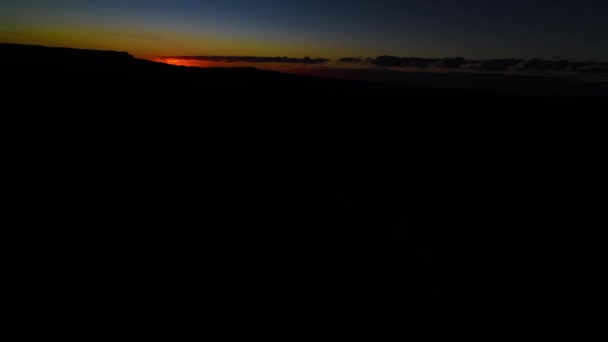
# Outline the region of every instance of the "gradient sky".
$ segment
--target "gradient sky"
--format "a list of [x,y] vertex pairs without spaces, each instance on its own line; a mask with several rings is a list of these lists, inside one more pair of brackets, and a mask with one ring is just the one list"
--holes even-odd
[[375,0],[371,1],[351,0],[260,0],[256,1],[232,0],[22,0],[5,2],[0,4],[0,42],[5,42],[86,48],[121,50],[137,55],[241,55],[339,58],[344,57],[374,57],[385,54],[403,56],[433,57],[497,58],[512,57],[525,58],[561,56],[575,60],[588,59],[608,62],[608,1],[522,0],[460,0]]

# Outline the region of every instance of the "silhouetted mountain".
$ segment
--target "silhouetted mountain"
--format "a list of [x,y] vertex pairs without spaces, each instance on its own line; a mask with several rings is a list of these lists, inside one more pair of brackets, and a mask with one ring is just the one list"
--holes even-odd
[[3,144],[3,226],[16,274],[8,278],[29,314],[25,332],[31,340],[200,339],[219,333],[226,337],[267,336],[355,336],[392,334],[418,340],[423,337],[435,340],[480,335],[486,339],[537,340],[573,340],[601,319],[590,314],[605,306],[596,294],[605,289],[605,212],[607,135],[602,120],[589,125],[586,119],[603,118],[606,96],[530,95],[492,90],[498,83],[488,83],[486,91],[403,86],[283,74],[250,68],[204,69],[172,66],[137,59],[123,53],[8,45],[0,45],[0,74],[5,83],[0,124]]
[[126,52],[106,51],[65,48],[51,48],[40,46],[36,46],[12,44],[0,44],[0,52],[2,56],[3,67],[12,66],[40,67],[49,66],[57,68],[62,67],[73,69],[80,68],[105,68],[110,69],[116,67],[122,67],[133,62],[134,57]]

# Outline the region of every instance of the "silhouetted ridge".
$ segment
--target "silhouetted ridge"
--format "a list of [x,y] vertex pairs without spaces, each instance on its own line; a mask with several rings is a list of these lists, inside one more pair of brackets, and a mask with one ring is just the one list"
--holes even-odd
[[126,52],[65,48],[11,44],[0,44],[0,54],[4,60],[12,64],[21,65],[30,65],[34,64],[39,65],[59,66],[68,64],[72,66],[92,67],[97,66],[99,67],[104,66],[113,67],[130,63],[136,59],[133,56]]

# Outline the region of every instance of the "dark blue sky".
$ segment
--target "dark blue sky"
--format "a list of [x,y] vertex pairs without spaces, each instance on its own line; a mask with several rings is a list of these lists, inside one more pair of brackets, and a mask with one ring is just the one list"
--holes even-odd
[[488,58],[511,57],[543,57],[562,56],[574,59],[608,60],[608,1],[523,0],[499,1],[464,0],[460,1],[434,0],[350,0],[295,0],[287,1],[265,0],[255,1],[233,0],[96,0],[21,0],[0,4],[0,41],[125,50],[138,54],[258,55],[302,57],[306,56],[335,58],[349,56],[372,57],[385,54],[406,56]]

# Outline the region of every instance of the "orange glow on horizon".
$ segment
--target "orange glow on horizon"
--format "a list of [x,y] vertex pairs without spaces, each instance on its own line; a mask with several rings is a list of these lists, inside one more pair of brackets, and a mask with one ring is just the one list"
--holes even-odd
[[325,73],[318,74],[319,68],[316,66],[304,66],[294,63],[284,63],[268,62],[264,63],[248,62],[241,62],[211,61],[195,59],[172,57],[148,56],[142,56],[140,57],[148,60],[175,66],[180,66],[206,68],[227,68],[250,67],[266,70],[298,74],[302,74],[324,76]]
[[150,58],[145,58],[152,61],[157,62],[178,66],[197,67],[203,67],[208,66],[206,61],[198,60],[186,59],[170,57],[154,57]]
[[201,67],[222,67],[226,68],[245,67],[249,67],[279,71],[292,71],[299,73],[305,73],[310,70],[319,68],[316,66],[305,66],[295,63],[266,62],[216,61],[212,61],[196,59],[173,57],[145,56],[139,57],[145,59],[155,62],[178,66]]

